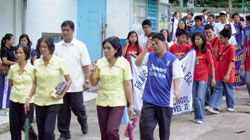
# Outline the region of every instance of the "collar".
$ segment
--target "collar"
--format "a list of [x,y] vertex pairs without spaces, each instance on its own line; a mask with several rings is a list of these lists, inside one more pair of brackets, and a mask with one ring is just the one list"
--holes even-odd
[[66,43],[63,39],[63,45],[68,46],[75,45],[75,39],[71,39],[73,40],[69,43]]
[[[55,60],[55,56],[53,54],[48,64],[52,64],[53,65]],[[40,67],[41,65],[45,65],[44,62],[44,60],[42,56],[40,63],[39,62]]]
[[[118,67],[122,67],[123,66],[121,60],[122,59],[124,58],[118,57],[114,65],[114,66]],[[104,57],[104,62],[102,66],[109,66],[108,60],[105,58]]]
[[[17,63],[14,65],[13,66],[15,71],[21,70],[20,69],[19,64]],[[30,68],[28,61],[24,68],[24,71],[28,71],[29,66]],[[15,67],[14,68],[14,66],[15,66]]]

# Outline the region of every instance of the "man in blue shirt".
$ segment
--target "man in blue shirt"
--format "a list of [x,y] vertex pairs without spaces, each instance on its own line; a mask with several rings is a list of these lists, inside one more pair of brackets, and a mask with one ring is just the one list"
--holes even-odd
[[240,15],[238,13],[234,13],[232,16],[232,17],[234,21],[234,26],[236,31],[236,35],[235,36],[237,44],[241,46],[245,43],[244,42],[242,38],[242,32],[244,29],[245,28],[243,22],[240,21]]
[[[145,86],[144,93],[142,99],[144,101],[140,118],[140,136],[142,140],[154,140],[153,134],[154,130],[158,122],[160,133],[160,140],[168,140],[170,135],[170,128],[172,113],[174,95],[178,100],[179,96],[179,87],[180,79],[183,75],[181,67],[179,60],[175,55],[171,53],[166,51],[165,46],[165,39],[162,33],[157,33],[151,37],[147,40],[147,44],[145,48],[142,53],[138,56],[135,62],[136,66],[147,65],[148,69],[148,78]],[[173,95],[171,92],[172,81],[173,81],[174,91]],[[154,52],[147,53],[149,48],[153,48]]]
[[195,19],[195,27],[194,25],[191,29],[191,33],[192,35],[195,31],[199,31],[205,34],[204,29],[203,25],[202,27],[201,25],[202,21],[202,17],[200,16],[195,16],[194,21]]

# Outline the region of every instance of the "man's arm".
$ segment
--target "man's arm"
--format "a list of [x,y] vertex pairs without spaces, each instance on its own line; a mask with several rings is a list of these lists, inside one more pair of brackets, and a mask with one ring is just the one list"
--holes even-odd
[[85,81],[83,86],[85,90],[89,89],[90,88],[89,79],[89,65],[85,65],[87,66],[82,66],[83,71],[84,73],[84,77]]

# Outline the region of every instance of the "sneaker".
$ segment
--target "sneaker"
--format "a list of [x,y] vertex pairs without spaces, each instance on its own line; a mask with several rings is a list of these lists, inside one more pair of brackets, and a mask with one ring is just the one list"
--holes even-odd
[[197,120],[196,123],[199,124],[203,124],[203,121],[199,120]]
[[233,112],[234,110],[234,108],[228,108],[227,109],[229,112]]
[[222,100],[226,100],[226,97],[224,96],[222,96]]
[[214,108],[210,108],[209,110],[208,108],[208,111],[214,114],[219,114],[220,113],[218,109]]
[[205,110],[209,110],[211,108],[209,106],[205,106]]
[[199,120],[195,119],[194,118],[193,122],[197,122]]

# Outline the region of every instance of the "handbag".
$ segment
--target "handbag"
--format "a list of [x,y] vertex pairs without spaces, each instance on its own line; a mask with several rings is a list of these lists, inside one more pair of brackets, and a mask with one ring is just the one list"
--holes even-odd
[[7,76],[8,74],[9,68],[10,67],[2,63],[0,63],[0,76]]

